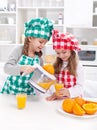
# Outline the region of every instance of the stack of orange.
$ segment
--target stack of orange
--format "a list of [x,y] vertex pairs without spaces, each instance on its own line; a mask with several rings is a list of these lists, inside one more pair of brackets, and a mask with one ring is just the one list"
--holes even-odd
[[53,74],[54,74],[54,68],[52,64],[45,64],[43,67],[43,69],[47,71],[48,73]]
[[80,97],[77,97],[73,99],[71,98],[64,99],[64,101],[62,103],[62,108],[65,112],[74,114],[80,116],[84,115],[85,114],[95,114],[97,111],[97,103],[95,102],[87,101]]

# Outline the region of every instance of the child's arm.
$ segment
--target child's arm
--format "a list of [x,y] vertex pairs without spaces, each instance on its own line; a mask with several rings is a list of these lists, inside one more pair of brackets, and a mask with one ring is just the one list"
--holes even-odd
[[46,97],[46,100],[50,101],[57,100],[61,100],[67,97],[65,96],[60,96],[56,95],[55,91],[51,96]]
[[84,85],[84,72],[83,68],[81,64],[78,64],[77,71],[77,81],[75,86],[71,88],[68,89],[70,93],[70,96],[71,98],[79,96],[83,96],[83,91],[84,87],[83,89]]
[[58,99],[66,97],[70,97],[73,98],[79,96],[83,96],[83,92],[84,80],[84,74],[83,69],[81,65],[78,65],[77,74],[77,79],[76,77],[77,80],[76,85],[70,88],[64,88],[60,89],[58,93],[57,98]]
[[30,65],[22,65],[20,68],[20,73],[25,75],[28,74],[32,73],[34,70],[36,68]]
[[20,67],[22,67],[18,64],[17,63],[20,58],[22,54],[22,52],[23,46],[18,46],[14,48],[10,54],[7,61],[4,66],[4,72],[9,75],[20,75]]
[[45,98],[47,99],[45,100],[52,101],[57,99],[56,93],[54,93],[50,96]]

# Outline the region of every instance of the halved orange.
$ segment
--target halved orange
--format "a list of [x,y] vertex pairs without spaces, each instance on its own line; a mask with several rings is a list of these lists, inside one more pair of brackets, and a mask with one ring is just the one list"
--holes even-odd
[[53,74],[54,74],[54,68],[52,64],[45,64],[43,67],[43,69],[47,71],[48,73]]
[[85,112],[83,108],[77,103],[76,102],[73,108],[73,113],[76,115],[81,116],[85,114]]
[[83,104],[82,106],[84,110],[85,110],[87,114],[93,114],[97,112],[97,104],[93,103],[85,103],[87,104]]
[[62,103],[62,108],[65,112],[72,113],[73,112],[73,108],[75,103],[75,100],[70,98],[66,98],[68,99],[64,99],[64,101]]
[[86,103],[93,103],[97,104],[97,102],[95,101],[85,100]]
[[84,103],[85,105],[85,100],[81,97],[77,97],[75,98],[74,98],[77,104],[78,103],[81,107]]

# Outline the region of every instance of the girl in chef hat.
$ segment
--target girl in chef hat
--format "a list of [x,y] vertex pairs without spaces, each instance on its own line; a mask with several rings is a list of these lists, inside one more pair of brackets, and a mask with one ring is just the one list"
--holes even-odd
[[[33,66],[36,63],[40,64],[42,67],[42,57],[41,59],[42,53],[41,49],[42,50],[44,46],[50,38],[52,34],[53,26],[52,22],[49,19],[45,18],[33,18],[25,23],[25,28],[24,32],[25,38],[24,44],[20,45],[22,46],[17,46],[12,52],[9,57],[7,62],[5,63],[4,68],[5,73],[9,75],[7,78],[1,91],[1,93],[14,94],[21,93],[25,93],[29,95],[31,94],[35,94],[34,90],[33,88],[29,86],[28,81],[32,77],[34,69]],[[25,75],[21,75],[24,73],[25,73]]]
[[58,83],[62,83],[64,86],[64,88],[60,89],[56,96],[56,92],[54,92],[51,96],[47,97],[47,101],[48,100],[62,99],[66,97],[71,97],[71,98],[79,96],[82,96],[83,94],[84,77],[83,67],[82,66],[79,62],[77,53],[80,49],[78,42],[78,41],[75,36],[69,33],[62,33],[56,30],[53,30],[52,38],[53,42],[53,49],[55,50],[56,54],[56,60],[54,64],[55,73],[56,79]]

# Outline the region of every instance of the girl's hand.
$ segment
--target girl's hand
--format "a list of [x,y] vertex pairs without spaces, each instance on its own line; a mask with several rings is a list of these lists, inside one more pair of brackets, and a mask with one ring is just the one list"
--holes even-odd
[[56,93],[52,93],[54,94],[46,98],[46,100],[51,101],[58,99],[57,98]]
[[70,97],[70,93],[68,89],[67,88],[63,88],[59,90],[58,93],[58,97]]
[[27,74],[29,74],[33,72],[35,68],[33,66],[29,65],[23,65],[22,67],[21,65],[20,72]]
[[46,98],[46,100],[50,101],[57,100],[61,100],[65,98],[66,98],[66,97],[58,95],[55,94],[57,93],[53,93],[53,95]]

